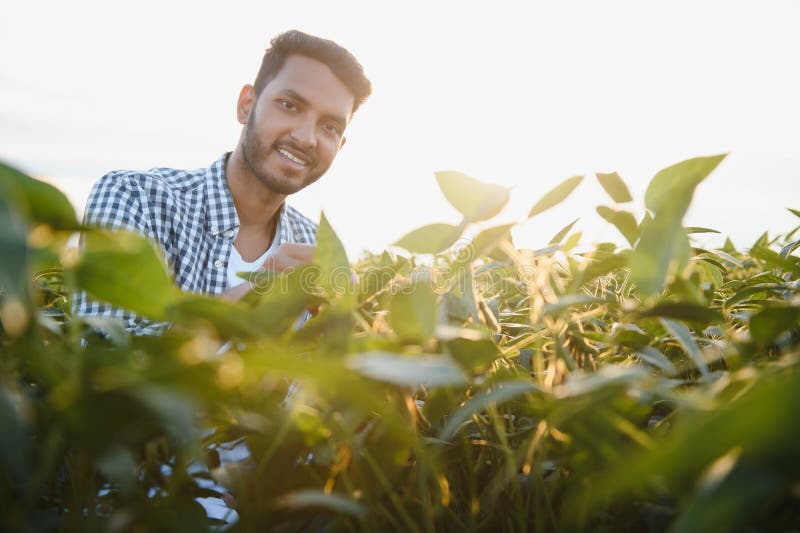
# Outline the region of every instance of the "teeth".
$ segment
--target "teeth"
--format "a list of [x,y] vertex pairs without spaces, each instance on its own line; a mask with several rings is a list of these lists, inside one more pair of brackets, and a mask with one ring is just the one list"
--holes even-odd
[[295,156],[289,152],[284,149],[280,148],[277,150],[283,155],[289,159],[294,162],[302,165],[306,165],[305,161]]

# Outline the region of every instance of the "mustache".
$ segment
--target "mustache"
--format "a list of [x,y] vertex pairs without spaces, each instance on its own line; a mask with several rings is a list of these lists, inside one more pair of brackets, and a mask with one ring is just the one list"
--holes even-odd
[[305,150],[298,146],[293,141],[275,141],[272,146],[273,149],[284,148],[289,150],[295,153],[302,154],[302,158],[308,162],[310,167],[314,167],[318,165],[318,160],[314,152],[310,150]]

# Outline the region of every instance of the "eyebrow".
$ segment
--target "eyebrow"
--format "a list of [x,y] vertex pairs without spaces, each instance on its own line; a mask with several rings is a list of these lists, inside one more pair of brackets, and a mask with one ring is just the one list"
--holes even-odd
[[[295,91],[291,89],[285,89],[280,93],[293,99],[297,101],[304,106],[309,106],[309,101],[304,97]],[[346,127],[347,122],[345,118],[339,115],[331,114],[325,114],[323,118],[334,121],[342,128]]]

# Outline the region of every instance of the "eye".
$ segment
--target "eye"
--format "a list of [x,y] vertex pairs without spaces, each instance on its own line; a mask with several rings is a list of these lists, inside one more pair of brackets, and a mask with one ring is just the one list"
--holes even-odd
[[295,111],[298,109],[296,104],[289,100],[287,100],[282,99],[278,101],[279,105],[286,109],[287,110],[291,111]]
[[322,126],[326,133],[332,135],[337,136],[341,135],[341,129],[339,125],[334,123],[324,123]]

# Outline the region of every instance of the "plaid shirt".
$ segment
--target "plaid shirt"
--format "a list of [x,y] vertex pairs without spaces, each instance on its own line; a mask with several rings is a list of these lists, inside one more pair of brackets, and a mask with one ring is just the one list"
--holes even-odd
[[[239,228],[239,220],[225,175],[225,164],[229,154],[224,154],[209,167],[192,171],[158,168],[145,171],[116,171],[103,176],[93,187],[86,206],[83,223],[106,229],[127,229],[145,236],[156,242],[163,253],[176,282],[181,289],[192,292],[219,294],[227,288],[227,267],[233,244]],[[128,330],[134,333],[156,333],[164,325],[155,325],[130,312],[88,299],[85,292],[76,292],[73,304],[75,314],[86,317],[100,316],[120,318]],[[279,230],[275,237],[279,244],[288,242],[314,244],[316,240],[316,224],[285,203],[281,206]]]

